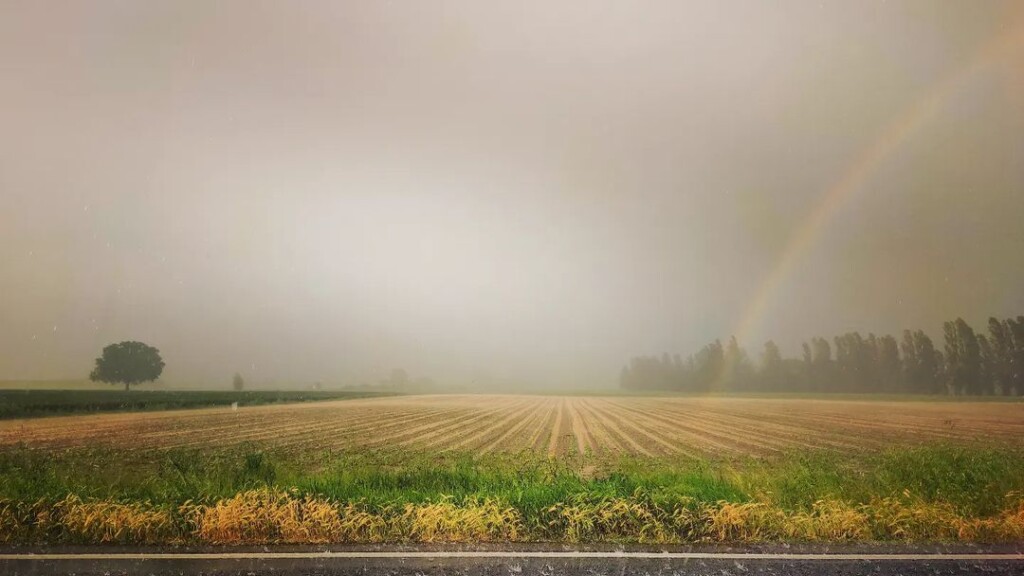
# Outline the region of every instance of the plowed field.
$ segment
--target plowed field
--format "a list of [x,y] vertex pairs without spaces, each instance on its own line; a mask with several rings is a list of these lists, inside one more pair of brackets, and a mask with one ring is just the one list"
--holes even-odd
[[221,446],[249,441],[290,450],[382,447],[430,450],[462,450],[483,453],[530,450],[555,456],[572,452],[602,455],[622,453],[656,457],[669,455],[703,457],[773,454],[792,448],[875,449],[893,444],[911,445],[936,440],[956,443],[991,442],[1024,446],[1024,403],[899,401],[664,397],[590,397],[429,395],[252,407],[236,410],[217,408],[154,413],[108,414],[0,421],[0,446],[20,443],[42,447],[101,445],[138,449]]

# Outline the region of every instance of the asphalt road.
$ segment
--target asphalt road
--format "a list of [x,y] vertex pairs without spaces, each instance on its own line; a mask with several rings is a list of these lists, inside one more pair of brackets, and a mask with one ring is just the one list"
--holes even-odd
[[522,549],[460,550],[388,549],[331,551],[313,550],[158,551],[104,550],[14,550],[0,550],[0,574],[15,576],[63,574],[74,575],[246,575],[366,575],[415,576],[442,575],[489,576],[560,575],[585,576],[638,574],[648,576],[689,575],[739,576],[866,575],[1019,575],[1024,574],[1024,554],[1019,550],[1008,549],[994,550],[768,550],[608,550]]

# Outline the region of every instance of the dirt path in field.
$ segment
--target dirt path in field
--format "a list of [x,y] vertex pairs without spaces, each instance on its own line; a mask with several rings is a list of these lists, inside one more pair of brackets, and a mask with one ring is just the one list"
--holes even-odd
[[579,406],[578,399],[573,398],[568,400],[568,409],[571,415],[571,427],[573,436],[575,437],[579,454],[584,454],[589,450],[595,450],[597,446],[593,440],[586,421],[582,415]]
[[546,451],[549,440],[554,431],[553,427],[559,407],[559,401],[555,399],[546,399],[545,404],[547,408],[542,419],[541,419],[528,440],[524,446],[542,454]]
[[552,427],[547,447],[547,452],[549,456],[554,456],[557,454],[559,441],[562,435],[563,427],[563,423],[566,411],[564,399],[559,399],[556,409],[555,420]]

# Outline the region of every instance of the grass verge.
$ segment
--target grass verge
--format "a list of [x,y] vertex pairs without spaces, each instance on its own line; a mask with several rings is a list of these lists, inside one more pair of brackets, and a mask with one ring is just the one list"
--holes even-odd
[[645,542],[650,543],[783,541],[951,541],[1001,542],[1024,540],[1024,455],[1017,449],[932,446],[856,455],[799,451],[768,461],[750,459],[727,462],[639,459],[600,460],[578,455],[557,462],[531,453],[477,457],[468,454],[367,451],[291,455],[241,446],[214,452],[193,450],[160,452],[73,450],[58,453],[22,448],[0,451],[0,541],[34,543],[203,543],[218,544],[479,541]]

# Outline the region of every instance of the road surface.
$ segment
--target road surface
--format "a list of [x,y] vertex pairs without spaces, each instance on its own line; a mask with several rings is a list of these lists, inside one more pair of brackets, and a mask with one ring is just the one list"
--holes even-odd
[[296,550],[266,548],[249,550],[162,551],[158,550],[94,549],[36,550],[0,549],[0,574],[15,576],[63,574],[112,576],[119,575],[253,575],[296,576],[300,575],[475,576],[558,576],[636,575],[663,576],[715,575],[719,576],[904,575],[1024,575],[1024,553],[1016,549],[984,550],[947,550],[853,549],[834,551],[809,549],[713,550],[629,550],[499,549],[482,550],[434,549]]

